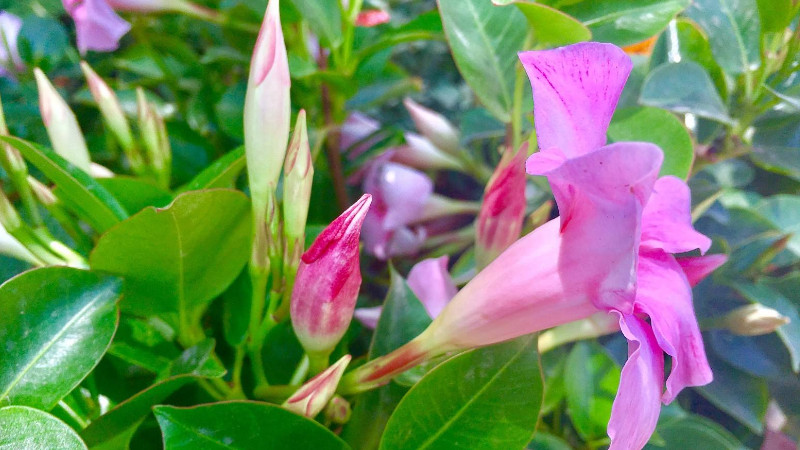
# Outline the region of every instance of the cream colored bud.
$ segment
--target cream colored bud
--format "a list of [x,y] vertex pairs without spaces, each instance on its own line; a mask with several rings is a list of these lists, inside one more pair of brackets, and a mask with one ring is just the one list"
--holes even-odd
[[754,303],[736,309],[727,314],[723,319],[724,326],[734,334],[746,336],[755,336],[767,334],[774,332],[780,327],[790,322],[789,318],[780,314],[777,310],[770,308],[758,303]]

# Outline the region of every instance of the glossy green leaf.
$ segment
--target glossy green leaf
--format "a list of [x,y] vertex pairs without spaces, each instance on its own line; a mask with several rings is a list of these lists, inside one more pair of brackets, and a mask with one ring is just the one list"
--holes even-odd
[[598,344],[583,342],[579,342],[574,346],[567,359],[564,375],[567,403],[572,421],[579,434],[586,440],[596,439],[606,436],[606,430],[620,378],[620,369]]
[[527,0],[518,0],[513,3],[525,16],[533,31],[534,41],[538,47],[545,48],[556,47],[589,40],[593,37],[591,31],[578,20],[563,12],[539,3]]
[[0,286],[0,347],[5,350],[0,362],[0,402],[49,409],[78,385],[96,365],[109,346],[117,327],[118,315],[117,301],[121,290],[121,279],[66,267],[49,267],[23,273]]
[[664,29],[673,18],[690,4],[690,0],[642,0],[633,2],[628,0],[606,0],[602,1],[586,1],[563,8],[564,12],[573,16],[588,26],[592,33],[594,41],[609,42],[622,46],[634,44],[647,39]]
[[747,448],[743,445],[728,431],[718,424],[701,416],[689,415],[690,416],[675,419],[657,427],[656,431],[665,444],[664,446],[647,445],[644,449],[653,450],[661,448],[674,449],[683,449],[694,448],[706,450],[743,450]]
[[688,61],[677,63],[665,64],[652,71],[645,80],[640,97],[640,103],[647,105],[657,107],[680,113],[691,113],[698,116],[729,124],[734,123],[728,114],[727,109],[715,88],[713,82],[707,72],[696,63]]
[[465,352],[437,366],[409,391],[390,418],[380,445],[381,450],[436,448],[462,448],[479,449],[522,448],[530,441],[535,430],[542,401],[543,388],[537,350],[536,336],[526,336],[509,342]]
[[23,406],[8,406],[0,409],[0,448],[11,450],[29,450],[48,449],[71,450],[86,450],[86,446],[74,430],[57,418],[43,411]]
[[[408,342],[427,328],[431,321],[426,310],[408,286],[406,281],[391,267],[391,284],[383,306],[383,310],[374,333],[369,353],[369,360],[386,354]],[[385,386],[359,395],[350,421],[341,435],[352,447],[365,450],[378,448],[380,439],[389,417],[408,389],[393,382]]]
[[229,190],[192,191],[181,195],[168,207],[163,209],[148,208],[126,220],[101,237],[90,257],[90,264],[93,268],[122,276],[125,280],[123,309],[140,315],[167,314],[184,331],[195,324],[209,302],[223,291],[237,276],[248,259],[250,244],[250,211],[248,199],[241,192]]
[[615,112],[608,130],[608,136],[611,142],[632,141],[650,142],[659,146],[664,152],[664,161],[661,168],[660,176],[673,175],[684,179],[688,178],[694,157],[694,152],[691,138],[687,129],[673,114],[661,109],[650,107],[635,107],[618,110]]
[[775,195],[763,201],[756,207],[756,211],[772,222],[783,232],[792,235],[787,243],[787,249],[800,258],[800,196],[794,195]]
[[794,147],[754,147],[752,155],[753,161],[760,167],[771,172],[788,176],[796,180],[800,181],[800,148]]
[[246,164],[246,159],[244,153],[244,147],[242,146],[226,154],[215,161],[199,174],[190,182],[178,189],[179,193],[194,190],[217,188],[232,188],[237,178],[242,172]]
[[292,4],[299,10],[305,20],[307,20],[314,31],[321,39],[324,45],[335,48],[341,44],[342,40],[342,16],[340,10],[341,6],[338,0],[291,0]]
[[789,25],[792,19],[792,9],[793,5],[791,0],[757,0],[759,16],[761,27],[764,32],[781,32]]
[[150,182],[135,178],[120,176],[111,177],[97,180],[99,184],[112,194],[127,211],[135,213],[149,206],[158,207],[163,207],[169,204],[173,199],[172,194],[165,190]]
[[712,354],[709,354],[709,361],[714,372],[714,382],[696,389],[713,404],[745,425],[756,433],[761,433],[763,429],[763,421],[769,398],[767,383],[764,379],[758,378],[734,368],[720,360]]
[[753,0],[695,0],[686,12],[687,16],[696,22],[705,30],[710,42],[712,51],[718,63],[728,74],[736,75],[757,69],[760,65],[760,27],[757,2]]
[[496,6],[487,0],[438,0],[439,8],[445,32],[457,66],[461,74],[483,104],[495,117],[504,122],[510,122],[513,102],[514,77],[518,59],[517,52],[523,50],[527,29],[525,16],[516,8]]
[[275,405],[255,402],[235,401],[197,406],[190,408],[178,408],[166,406],[158,406],[153,409],[161,428],[166,448],[173,450],[188,449],[229,449],[290,448],[324,450],[345,449],[349,448],[342,440],[320,424]]
[[127,217],[127,212],[121,204],[104,188],[87,174],[69,163],[63,158],[51,150],[35,146],[23,140],[8,136],[0,136],[0,140],[9,144],[19,151],[28,161],[43,173],[54,183],[59,187],[64,200],[80,217],[88,222],[99,232],[103,232]]

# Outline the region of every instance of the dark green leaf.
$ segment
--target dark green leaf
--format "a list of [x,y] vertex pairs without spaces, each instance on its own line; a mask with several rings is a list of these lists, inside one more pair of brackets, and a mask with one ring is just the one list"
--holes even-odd
[[66,203],[75,210],[78,215],[92,225],[97,231],[102,233],[128,216],[123,206],[104,188],[87,174],[71,164],[51,150],[34,146],[23,140],[8,136],[0,136],[0,140],[12,145],[16,149],[32,164],[41,171],[54,183],[58,186]]
[[158,406],[153,409],[163,433],[165,447],[171,449],[229,449],[290,448],[324,450],[349,448],[342,440],[320,424],[275,405],[263,403],[237,401],[196,406],[192,408],[178,408],[166,406]]
[[705,30],[710,42],[712,51],[723,70],[732,75],[737,75],[757,69],[760,64],[760,26],[756,0],[695,0],[687,10],[686,15],[697,23]]
[[589,440],[606,436],[606,429],[611,413],[611,407],[615,397],[620,378],[620,369],[597,343],[578,342],[573,348],[567,360],[564,375],[567,403],[572,421],[578,431],[584,439]]
[[311,27],[321,39],[324,45],[334,48],[338,47],[342,41],[342,18],[340,8],[341,6],[338,0],[292,0],[292,4],[299,10],[304,19],[308,21]]
[[[392,267],[390,288],[383,306],[383,310],[376,328],[370,348],[369,359],[374,359],[390,352],[408,342],[427,328],[431,321],[424,307],[411,290],[403,278]],[[342,435],[352,447],[365,450],[377,448],[386,423],[395,407],[408,389],[393,382],[385,386],[362,394],[357,397],[352,417]]]
[[537,424],[543,389],[535,336],[526,336],[509,342],[470,351],[448,360],[435,368],[410,390],[400,403],[387,424],[380,448],[384,450],[415,448],[461,448],[481,449],[522,448],[530,441]]
[[688,178],[694,157],[693,145],[688,131],[682,123],[672,114],[661,109],[649,107],[633,107],[616,111],[608,130],[609,139],[613,142],[630,141],[637,141],[650,142],[659,146],[664,151],[664,161],[661,168],[660,176],[673,175],[684,179]]
[[237,276],[248,259],[250,244],[250,211],[248,199],[240,192],[222,189],[188,192],[177,197],[169,207],[164,209],[149,208],[133,216],[102,236],[90,257],[90,263],[93,268],[123,276],[125,280],[123,309],[140,315],[167,314],[184,333],[194,326],[209,302],[223,291]]
[[680,113],[691,113],[695,115],[728,124],[733,123],[708,73],[696,63],[689,61],[670,64],[665,64],[652,71],[644,81],[640,98],[642,104],[658,107]]
[[0,360],[0,402],[50,409],[76,386],[95,366],[106,351],[116,330],[118,318],[116,302],[120,295],[121,281],[116,278],[67,267],[51,267],[25,272],[0,286],[0,347],[4,349],[4,355]]
[[246,160],[244,154],[244,147],[241,146],[219,158],[206,168],[191,181],[177,190],[180,192],[195,190],[217,188],[232,188],[238,176],[240,175],[246,164]]
[[664,29],[675,16],[689,5],[690,0],[647,0],[632,2],[628,0],[604,0],[583,2],[564,8],[565,12],[573,16],[588,26],[592,33],[593,40],[604,42],[609,42],[622,46],[633,44],[647,39]]
[[709,353],[709,361],[714,372],[714,380],[711,384],[697,388],[700,393],[713,404],[745,425],[756,433],[761,433],[763,429],[763,421],[769,398],[767,384],[763,379],[755,377],[732,367]]
[[546,433],[537,432],[534,436],[532,441],[527,445],[527,450],[571,450],[572,448],[568,443],[557,437]]
[[674,449],[681,449],[696,448],[706,450],[743,450],[747,448],[743,445],[727,430],[713,421],[697,415],[690,416],[676,419],[659,426],[656,431],[666,444],[662,447],[649,445],[644,449],[653,450],[661,448]]
[[783,232],[792,236],[787,243],[787,249],[800,258],[800,196],[788,195],[775,195],[763,201],[756,207],[756,211],[766,218],[771,221]]
[[57,418],[43,411],[23,406],[8,406],[0,409],[0,448],[11,450],[32,450],[45,449],[78,450],[87,448],[75,431]]
[[536,45],[543,48],[556,47],[590,40],[592,36],[591,31],[579,21],[565,13],[542,4],[526,0],[518,0],[513,3],[525,16],[533,31]]
[[495,117],[504,122],[510,122],[513,103],[514,78],[518,59],[517,52],[523,50],[528,25],[524,16],[517,8],[493,6],[489,0],[438,0],[439,8],[446,35],[459,71],[484,105]]

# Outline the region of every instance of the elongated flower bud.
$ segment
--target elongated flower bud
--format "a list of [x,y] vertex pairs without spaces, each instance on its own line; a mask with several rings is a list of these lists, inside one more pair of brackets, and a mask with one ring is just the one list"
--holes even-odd
[[144,167],[144,163],[141,156],[136,148],[131,129],[116,95],[99,75],[85,61],[81,61],[81,67],[85,75],[91,94],[97,103],[106,124],[125,153],[132,167],[137,173],[141,173]]
[[361,277],[359,263],[359,240],[361,226],[371,203],[371,195],[365,194],[324,230],[302,257],[291,299],[291,320],[298,338],[309,355],[327,356],[345,333],[353,316],[357,296],[361,283]]
[[476,261],[479,268],[484,267],[493,260],[504,250],[519,238],[523,223],[526,204],[524,192],[525,188],[525,159],[527,155],[527,143],[517,151],[506,150],[492,177],[487,184],[483,201],[477,221],[476,234]]
[[440,169],[463,170],[463,166],[460,161],[440,150],[427,139],[419,135],[412,133],[405,133],[405,137],[407,145],[397,149],[393,156],[393,160],[420,169]]
[[142,141],[150,164],[155,172],[156,178],[161,186],[165,187],[169,187],[171,168],[171,150],[165,125],[163,119],[152,104],[147,101],[144,91],[140,88],[137,88],[137,97],[138,119]]
[[307,382],[296,391],[283,405],[287,409],[310,418],[313,418],[322,411],[332,398],[343,373],[351,359],[351,355],[345,355],[334,364]]
[[288,239],[303,237],[305,228],[309,204],[314,171],[311,158],[306,125],[306,113],[302,109],[298,115],[293,136],[288,149],[284,166],[283,202],[284,224],[284,231]]
[[269,192],[274,190],[281,172],[289,134],[290,120],[290,80],[286,50],[279,15],[279,0],[271,0],[268,5],[265,17],[253,53],[249,75],[244,111],[244,135],[248,173],[255,220],[264,219],[269,199]]
[[419,132],[438,148],[450,154],[457,154],[460,148],[458,131],[444,116],[415,102],[409,98],[405,98],[404,104],[414,122],[415,126]]
[[789,323],[790,319],[784,316],[774,309],[757,303],[737,308],[726,315],[723,319],[723,323],[732,333],[745,336],[755,336],[767,334],[774,332],[780,327]]
[[74,114],[67,104],[59,94],[42,71],[38,67],[34,71],[39,93],[39,102],[40,112],[54,150],[68,161],[85,172],[89,173],[90,165],[90,159],[88,150],[81,130]]

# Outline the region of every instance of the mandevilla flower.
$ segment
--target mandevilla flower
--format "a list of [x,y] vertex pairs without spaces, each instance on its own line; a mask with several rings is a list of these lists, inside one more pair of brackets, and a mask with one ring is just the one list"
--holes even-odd
[[334,395],[337,386],[345,370],[351,359],[351,355],[345,355],[328,368],[308,381],[295,392],[283,405],[287,409],[310,418],[313,418],[322,411]]
[[524,193],[525,189],[525,168],[524,161],[527,155],[527,145],[523,145],[517,152],[512,149],[507,149],[486,187],[484,197],[477,220],[476,232],[475,255],[478,268],[484,267],[493,260],[504,250],[519,238],[523,223],[525,212],[526,202]]
[[18,51],[17,42],[18,36],[22,26],[22,20],[13,14],[3,11],[0,14],[0,76],[11,75],[13,78],[13,73],[23,69],[24,65]]
[[414,122],[415,126],[419,132],[438,148],[450,154],[454,154],[458,152],[460,147],[459,142],[459,134],[456,128],[442,115],[415,102],[409,98],[405,98],[404,104]]
[[359,241],[360,229],[372,201],[371,196],[366,194],[330,224],[317,238],[301,259],[291,300],[291,318],[295,333],[314,364],[314,360],[325,360],[346,331],[352,318],[357,296],[362,281],[359,264]]
[[[629,343],[629,357],[622,374],[608,429],[612,449],[643,448],[654,430],[662,402],[670,403],[684,387],[708,384],[712,378],[692,305],[690,280],[698,275],[686,273],[673,253],[708,249],[711,241],[691,227],[689,188],[678,177],[657,177],[663,158],[661,150],[652,144],[627,142],[606,145],[606,130],[631,67],[630,59],[614,45],[589,43],[545,51],[526,52],[519,55],[532,81],[537,136],[541,151],[528,159],[527,172],[548,176],[561,215],[517,241],[469,282],[442,311],[425,332],[400,349],[352,371],[342,382],[342,391],[355,391],[384,382],[393,375],[443,352],[487,345],[590,316],[601,310],[615,315]],[[672,357],[672,369],[664,390],[664,352]],[[706,265],[696,264],[707,275],[709,267],[722,261],[716,257]]]

